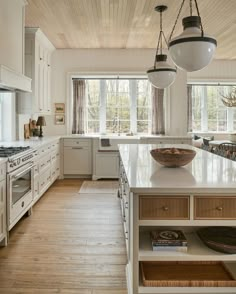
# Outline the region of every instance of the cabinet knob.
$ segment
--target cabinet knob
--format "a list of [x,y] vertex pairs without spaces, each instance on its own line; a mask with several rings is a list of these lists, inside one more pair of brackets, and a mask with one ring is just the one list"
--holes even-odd
[[168,206],[164,206],[162,207],[163,211],[168,211],[169,209],[169,207]]
[[223,207],[219,206],[215,208],[217,209],[215,210],[222,211],[223,209]]

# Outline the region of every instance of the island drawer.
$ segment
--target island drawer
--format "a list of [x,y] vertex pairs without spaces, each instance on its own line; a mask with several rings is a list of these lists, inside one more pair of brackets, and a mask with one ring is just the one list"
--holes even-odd
[[194,218],[197,219],[236,219],[236,196],[195,196],[194,199]]
[[167,219],[189,219],[189,196],[159,196],[140,195],[139,202],[139,220],[146,220]]

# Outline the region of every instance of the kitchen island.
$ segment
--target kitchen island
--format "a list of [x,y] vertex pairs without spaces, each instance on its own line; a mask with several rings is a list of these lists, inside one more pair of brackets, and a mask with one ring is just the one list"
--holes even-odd
[[[191,163],[183,167],[177,168],[166,168],[157,163],[150,155],[150,150],[159,147],[169,147],[171,145],[123,144],[119,146],[120,160],[120,183],[119,194],[121,202],[128,258],[127,271],[127,282],[129,294],[150,293],[236,293],[236,288],[234,280],[236,276],[236,254],[226,254],[210,249],[201,241],[195,232],[200,228],[214,226],[236,226],[236,162],[188,145],[174,145],[175,147],[192,149],[196,150],[197,154]],[[233,284],[215,281],[211,287],[207,282],[206,286],[186,286],[182,287],[181,281],[179,286],[163,286],[154,287],[144,286],[140,269],[140,263],[150,261],[167,263],[172,262],[196,262],[209,263],[223,264],[232,277]],[[169,251],[153,251],[150,239],[150,231],[158,229],[169,230],[182,230],[187,237],[188,245],[187,252]],[[186,280],[188,275],[186,272]]]

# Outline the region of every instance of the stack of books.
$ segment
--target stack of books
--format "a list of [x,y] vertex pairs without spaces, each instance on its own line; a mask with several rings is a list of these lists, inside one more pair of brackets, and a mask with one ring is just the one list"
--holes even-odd
[[181,230],[156,230],[151,232],[150,234],[152,246],[153,251],[176,251],[185,252],[187,251],[187,247],[188,245],[187,240],[184,234]]

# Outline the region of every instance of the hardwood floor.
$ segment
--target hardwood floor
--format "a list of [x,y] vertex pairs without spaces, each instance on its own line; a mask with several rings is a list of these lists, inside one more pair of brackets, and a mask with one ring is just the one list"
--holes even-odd
[[115,194],[77,194],[83,180],[76,179],[56,181],[35,205],[31,216],[23,218],[10,232],[10,241],[8,246],[0,249],[0,294],[20,293],[25,294],[32,293],[37,294],[41,293],[86,294],[126,294],[125,265],[127,261],[119,201]]

